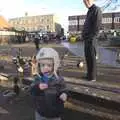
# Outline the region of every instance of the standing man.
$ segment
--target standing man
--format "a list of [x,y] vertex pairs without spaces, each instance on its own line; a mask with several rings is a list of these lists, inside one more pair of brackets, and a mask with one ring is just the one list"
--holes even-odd
[[98,7],[94,4],[94,0],[83,0],[83,1],[85,5],[88,9],[87,15],[86,18],[84,25],[84,26],[83,30],[82,35],[84,42],[85,46],[84,49],[86,61],[87,67],[87,77],[88,81],[96,81],[96,47],[95,49],[96,45],[96,37],[98,34],[100,29],[102,18],[102,13],[99,7]]

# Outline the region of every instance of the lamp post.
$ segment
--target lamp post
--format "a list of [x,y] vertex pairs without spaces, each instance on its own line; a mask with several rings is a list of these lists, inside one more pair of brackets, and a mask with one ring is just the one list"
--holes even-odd
[[77,29],[78,33],[80,30],[80,26],[79,19],[80,21],[80,16],[77,16]]

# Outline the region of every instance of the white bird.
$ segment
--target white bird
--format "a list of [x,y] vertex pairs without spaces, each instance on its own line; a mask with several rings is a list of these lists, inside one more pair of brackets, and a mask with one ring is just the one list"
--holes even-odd
[[81,62],[78,62],[77,67],[79,68],[83,68],[84,64],[83,61],[79,61]]

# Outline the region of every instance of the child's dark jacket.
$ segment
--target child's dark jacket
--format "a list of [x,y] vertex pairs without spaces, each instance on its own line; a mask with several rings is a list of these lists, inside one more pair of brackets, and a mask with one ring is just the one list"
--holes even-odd
[[66,92],[66,87],[64,81],[62,77],[59,77],[57,78],[53,75],[49,80],[47,84],[48,84],[48,88],[44,90],[40,90],[39,85],[40,83],[44,82],[44,77],[42,76],[38,76],[36,77],[34,82],[33,83],[31,88],[31,92],[33,96],[35,105],[35,108],[39,114],[45,117],[51,118],[54,117],[61,117],[59,116],[63,113],[64,107],[64,103],[59,97],[63,92],[66,93],[67,91]]

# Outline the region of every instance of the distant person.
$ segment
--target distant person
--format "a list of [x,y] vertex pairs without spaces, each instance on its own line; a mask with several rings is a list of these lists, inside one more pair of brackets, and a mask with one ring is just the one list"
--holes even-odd
[[96,38],[99,32],[101,24],[102,18],[102,13],[99,7],[98,7],[94,4],[94,0],[83,0],[84,3],[88,9],[87,15],[85,21],[83,30],[82,35],[82,39],[83,37],[85,47],[84,48],[85,56],[87,67],[87,74],[86,79],[87,77],[88,81],[96,81]]
[[56,37],[56,42],[59,43],[61,42],[60,36],[61,38],[60,34],[57,34]]
[[37,63],[37,68],[39,71],[34,81],[31,86],[31,92],[33,96],[35,105],[35,120],[61,120],[61,117],[63,113],[64,107],[64,103],[67,99],[67,94],[65,82],[64,83],[63,77],[59,76],[57,73],[57,72],[60,62],[58,53],[53,49],[51,48],[41,48],[36,57]]
[[25,39],[25,42],[29,42],[29,37],[26,35],[24,39]]
[[40,50],[39,49],[39,45],[40,37],[38,33],[36,32],[34,39],[34,42],[36,47],[36,51]]
[[107,40],[107,35],[103,30],[103,40]]

